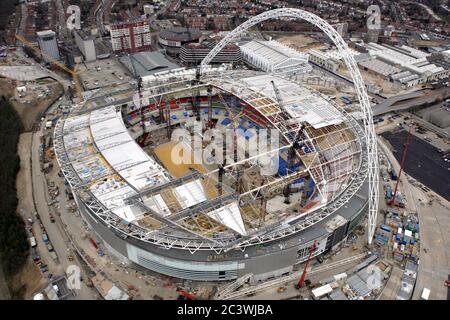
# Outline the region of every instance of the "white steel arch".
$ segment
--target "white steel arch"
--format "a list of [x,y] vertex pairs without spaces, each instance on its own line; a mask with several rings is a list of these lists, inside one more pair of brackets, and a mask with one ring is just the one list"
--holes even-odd
[[368,231],[368,243],[371,244],[374,235],[378,210],[379,191],[378,186],[379,181],[378,170],[377,140],[372,117],[372,111],[364,82],[353,56],[349,52],[348,47],[346,43],[333,27],[324,20],[316,15],[300,9],[290,8],[282,8],[268,11],[251,18],[232,31],[218,43],[202,61],[200,67],[200,73],[205,70],[215,56],[228,44],[237,38],[251,27],[268,19],[288,18],[295,19],[304,20],[321,29],[333,42],[342,56],[345,63],[351,75],[360,104],[363,116],[364,130],[367,142],[366,145],[368,160],[369,200]]

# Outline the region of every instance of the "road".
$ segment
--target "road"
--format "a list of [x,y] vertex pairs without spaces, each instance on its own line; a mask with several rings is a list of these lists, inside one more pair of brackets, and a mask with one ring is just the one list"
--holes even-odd
[[[297,282],[304,270],[299,271],[283,277],[268,281],[233,292],[226,295],[222,299],[228,300],[241,298],[249,294],[260,293],[252,299],[273,299],[274,293],[276,292],[276,288],[286,283],[291,287]],[[315,280],[311,277],[312,275],[316,276],[320,275],[321,280],[327,276],[334,275],[349,269],[357,262],[358,262],[363,258],[367,256],[367,253],[356,254],[356,255],[341,259],[318,266],[307,272],[308,274],[308,278]],[[289,294],[291,290],[287,290],[285,294]],[[267,294],[271,297],[270,298],[266,296]]]
[[394,265],[389,279],[387,283],[380,296],[379,300],[396,300],[397,293],[398,293],[401,287],[401,281],[403,274],[404,271],[398,267]]
[[[40,138],[43,134],[44,126],[41,126],[41,129],[33,134],[31,150],[32,168],[32,175],[33,195],[36,206],[36,209],[45,228],[49,238],[59,259],[60,267],[59,274],[63,274],[69,266],[75,264],[76,261],[69,261],[68,256],[70,245],[70,243],[60,223],[60,219],[56,218],[56,223],[51,223],[49,216],[50,212],[48,204],[49,201],[47,184],[44,173],[40,169],[40,158],[39,154]],[[76,291],[76,299],[96,299],[97,295],[81,281],[81,289]]]
[[[378,103],[372,106],[373,116],[378,116],[387,113],[395,111],[407,110],[407,109],[427,103],[432,103],[438,98],[445,99],[450,96],[450,89],[446,86],[433,90],[420,90],[386,98],[380,95],[368,92],[369,96],[377,100]],[[314,64],[319,69],[329,74],[338,80],[344,82],[344,83],[353,85],[353,81],[344,76],[325,69],[318,65]],[[444,136],[448,136],[447,132]],[[405,100],[404,103],[400,101]],[[392,105],[396,103],[393,107]]]
[[[418,300],[424,287],[431,289],[430,299],[447,300],[447,289],[444,285],[444,281],[450,273],[450,238],[448,235],[450,228],[450,203],[442,198],[438,201],[433,201],[433,205],[427,205],[418,199],[428,199],[422,190],[412,186],[408,181],[408,175],[402,174],[400,181],[400,187],[406,197],[409,211],[418,213],[420,229],[420,260],[417,280],[413,296],[414,300]],[[386,155],[394,169],[399,172],[400,165],[383,140],[379,139],[379,145]]]
[[101,35],[103,35],[105,34],[105,30],[104,26],[103,17],[105,9],[106,8],[110,7],[116,1],[110,0],[102,0],[99,5],[96,9],[95,11],[97,28],[99,29]]
[[56,0],[55,2],[57,10],[58,17],[57,18],[57,24],[59,31],[60,37],[62,34],[62,37],[65,41],[68,37],[68,31],[67,26],[66,15],[63,4],[62,5],[62,0]]
[[422,126],[429,130],[434,132],[437,133],[443,137],[445,137],[448,139],[450,139],[450,130],[449,128],[445,129],[440,128],[432,124],[413,114],[411,114],[411,117]]
[[[407,109],[427,103],[431,103],[435,101],[439,98],[444,99],[450,95],[450,89],[446,87],[442,87],[442,88],[434,90],[428,91],[417,91],[409,93],[404,95],[391,97],[380,104],[373,106],[373,115],[376,116],[395,111],[407,110]],[[397,102],[402,100],[406,100],[402,102]],[[391,104],[396,103],[395,106]]]
[[21,6],[21,17],[20,24],[17,31],[19,35],[23,35],[25,33],[27,16],[28,12],[26,3],[22,3]]

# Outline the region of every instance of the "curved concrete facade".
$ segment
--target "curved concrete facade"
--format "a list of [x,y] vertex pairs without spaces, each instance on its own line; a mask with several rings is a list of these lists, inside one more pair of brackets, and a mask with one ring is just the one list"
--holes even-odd
[[[342,208],[319,224],[298,233],[286,239],[276,240],[264,246],[256,246],[248,247],[244,251],[235,250],[217,255],[213,250],[199,250],[192,254],[187,250],[172,249],[168,250],[126,235],[106,226],[102,220],[98,219],[79,201],[82,216],[99,237],[117,252],[131,262],[153,271],[173,277],[201,281],[211,281],[232,280],[249,273],[253,274],[253,281],[260,281],[283,275],[292,271],[294,265],[305,260],[314,241],[318,240],[316,252],[312,256],[317,256],[326,252],[339,244],[363,219],[367,211],[368,204],[367,197],[367,181],[360,190],[349,202],[347,206]],[[338,225],[332,224],[336,217],[343,218]]]

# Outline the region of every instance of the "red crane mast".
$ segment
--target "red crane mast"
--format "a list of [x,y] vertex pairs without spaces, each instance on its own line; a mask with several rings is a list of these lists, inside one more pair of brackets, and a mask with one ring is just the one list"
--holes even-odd
[[406,142],[404,145],[404,148],[401,163],[399,173],[398,175],[396,184],[392,200],[390,201],[389,205],[393,207],[395,204],[398,187],[400,180],[401,174],[403,170],[404,164],[406,157],[408,149],[411,139],[411,133],[412,125],[410,125],[407,137]]
[[309,262],[311,259],[313,253],[316,248],[317,242],[317,240],[315,240],[312,247],[311,247],[308,258],[306,261],[301,277],[299,280],[298,284],[296,286],[297,289],[300,289],[303,285],[305,278],[306,274],[306,270],[308,266]]

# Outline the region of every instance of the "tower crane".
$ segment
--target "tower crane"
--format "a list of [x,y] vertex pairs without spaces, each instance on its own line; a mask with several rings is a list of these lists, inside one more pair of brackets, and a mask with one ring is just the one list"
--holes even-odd
[[396,183],[395,189],[392,200],[389,203],[390,206],[395,206],[396,197],[397,195],[398,186],[400,181],[400,177],[403,170],[404,164],[407,154],[408,148],[411,142],[411,133],[412,125],[410,125],[407,137],[406,142],[404,145],[404,148],[401,161],[400,168]]
[[[296,153],[297,150],[302,148],[304,145],[304,143],[301,137],[305,127],[305,123],[302,123],[293,140],[291,145],[288,150],[287,162],[287,166],[286,170],[290,170],[289,169],[294,167],[295,163]],[[285,201],[283,201],[287,204],[290,204],[291,185],[290,183],[285,186],[284,191]]]
[[142,78],[138,73],[134,62],[135,58],[131,55],[129,55],[129,57],[133,72],[133,76],[137,79],[137,88],[139,96],[139,104],[141,120],[141,126],[143,130],[145,130],[144,121],[143,105],[142,86]]
[[213,128],[212,113],[212,87],[210,86],[209,85],[207,89],[208,101],[208,118],[207,127],[209,128]]
[[30,42],[26,40],[23,36],[19,35],[15,35],[16,39],[21,42],[26,46],[36,53],[40,55],[50,62],[57,66],[71,75],[73,79],[75,85],[75,89],[80,101],[84,100],[82,95],[81,92],[81,87],[78,75],[78,73],[75,68],[72,70],[65,65],[58,61],[35,46]]
[[[231,121],[232,131],[233,133],[231,149],[233,150],[233,159],[236,164],[237,161],[237,141],[236,132],[237,124],[238,124],[237,120],[240,116],[242,113],[242,111],[237,114],[234,116],[232,116],[232,111],[231,109],[219,90],[218,95],[222,103],[225,107],[228,113],[229,113],[229,117]],[[241,182],[240,180],[241,176],[241,171],[239,167],[238,166],[237,174],[237,178],[236,191],[239,191]],[[222,182],[222,176],[225,171],[222,167],[222,172],[220,169],[219,172],[219,184],[223,183]]]
[[[287,165],[286,170],[288,170],[294,166],[294,162],[296,154],[296,151],[304,146],[304,142],[301,138],[305,127],[304,123],[302,123],[299,129],[296,133],[292,141],[290,148],[288,149],[287,160]],[[273,87],[276,97],[278,104],[282,111],[287,112],[286,108],[283,101],[279,90],[272,79],[271,83]],[[284,188],[283,193],[285,197],[285,203],[290,205],[291,183],[287,183]]]

